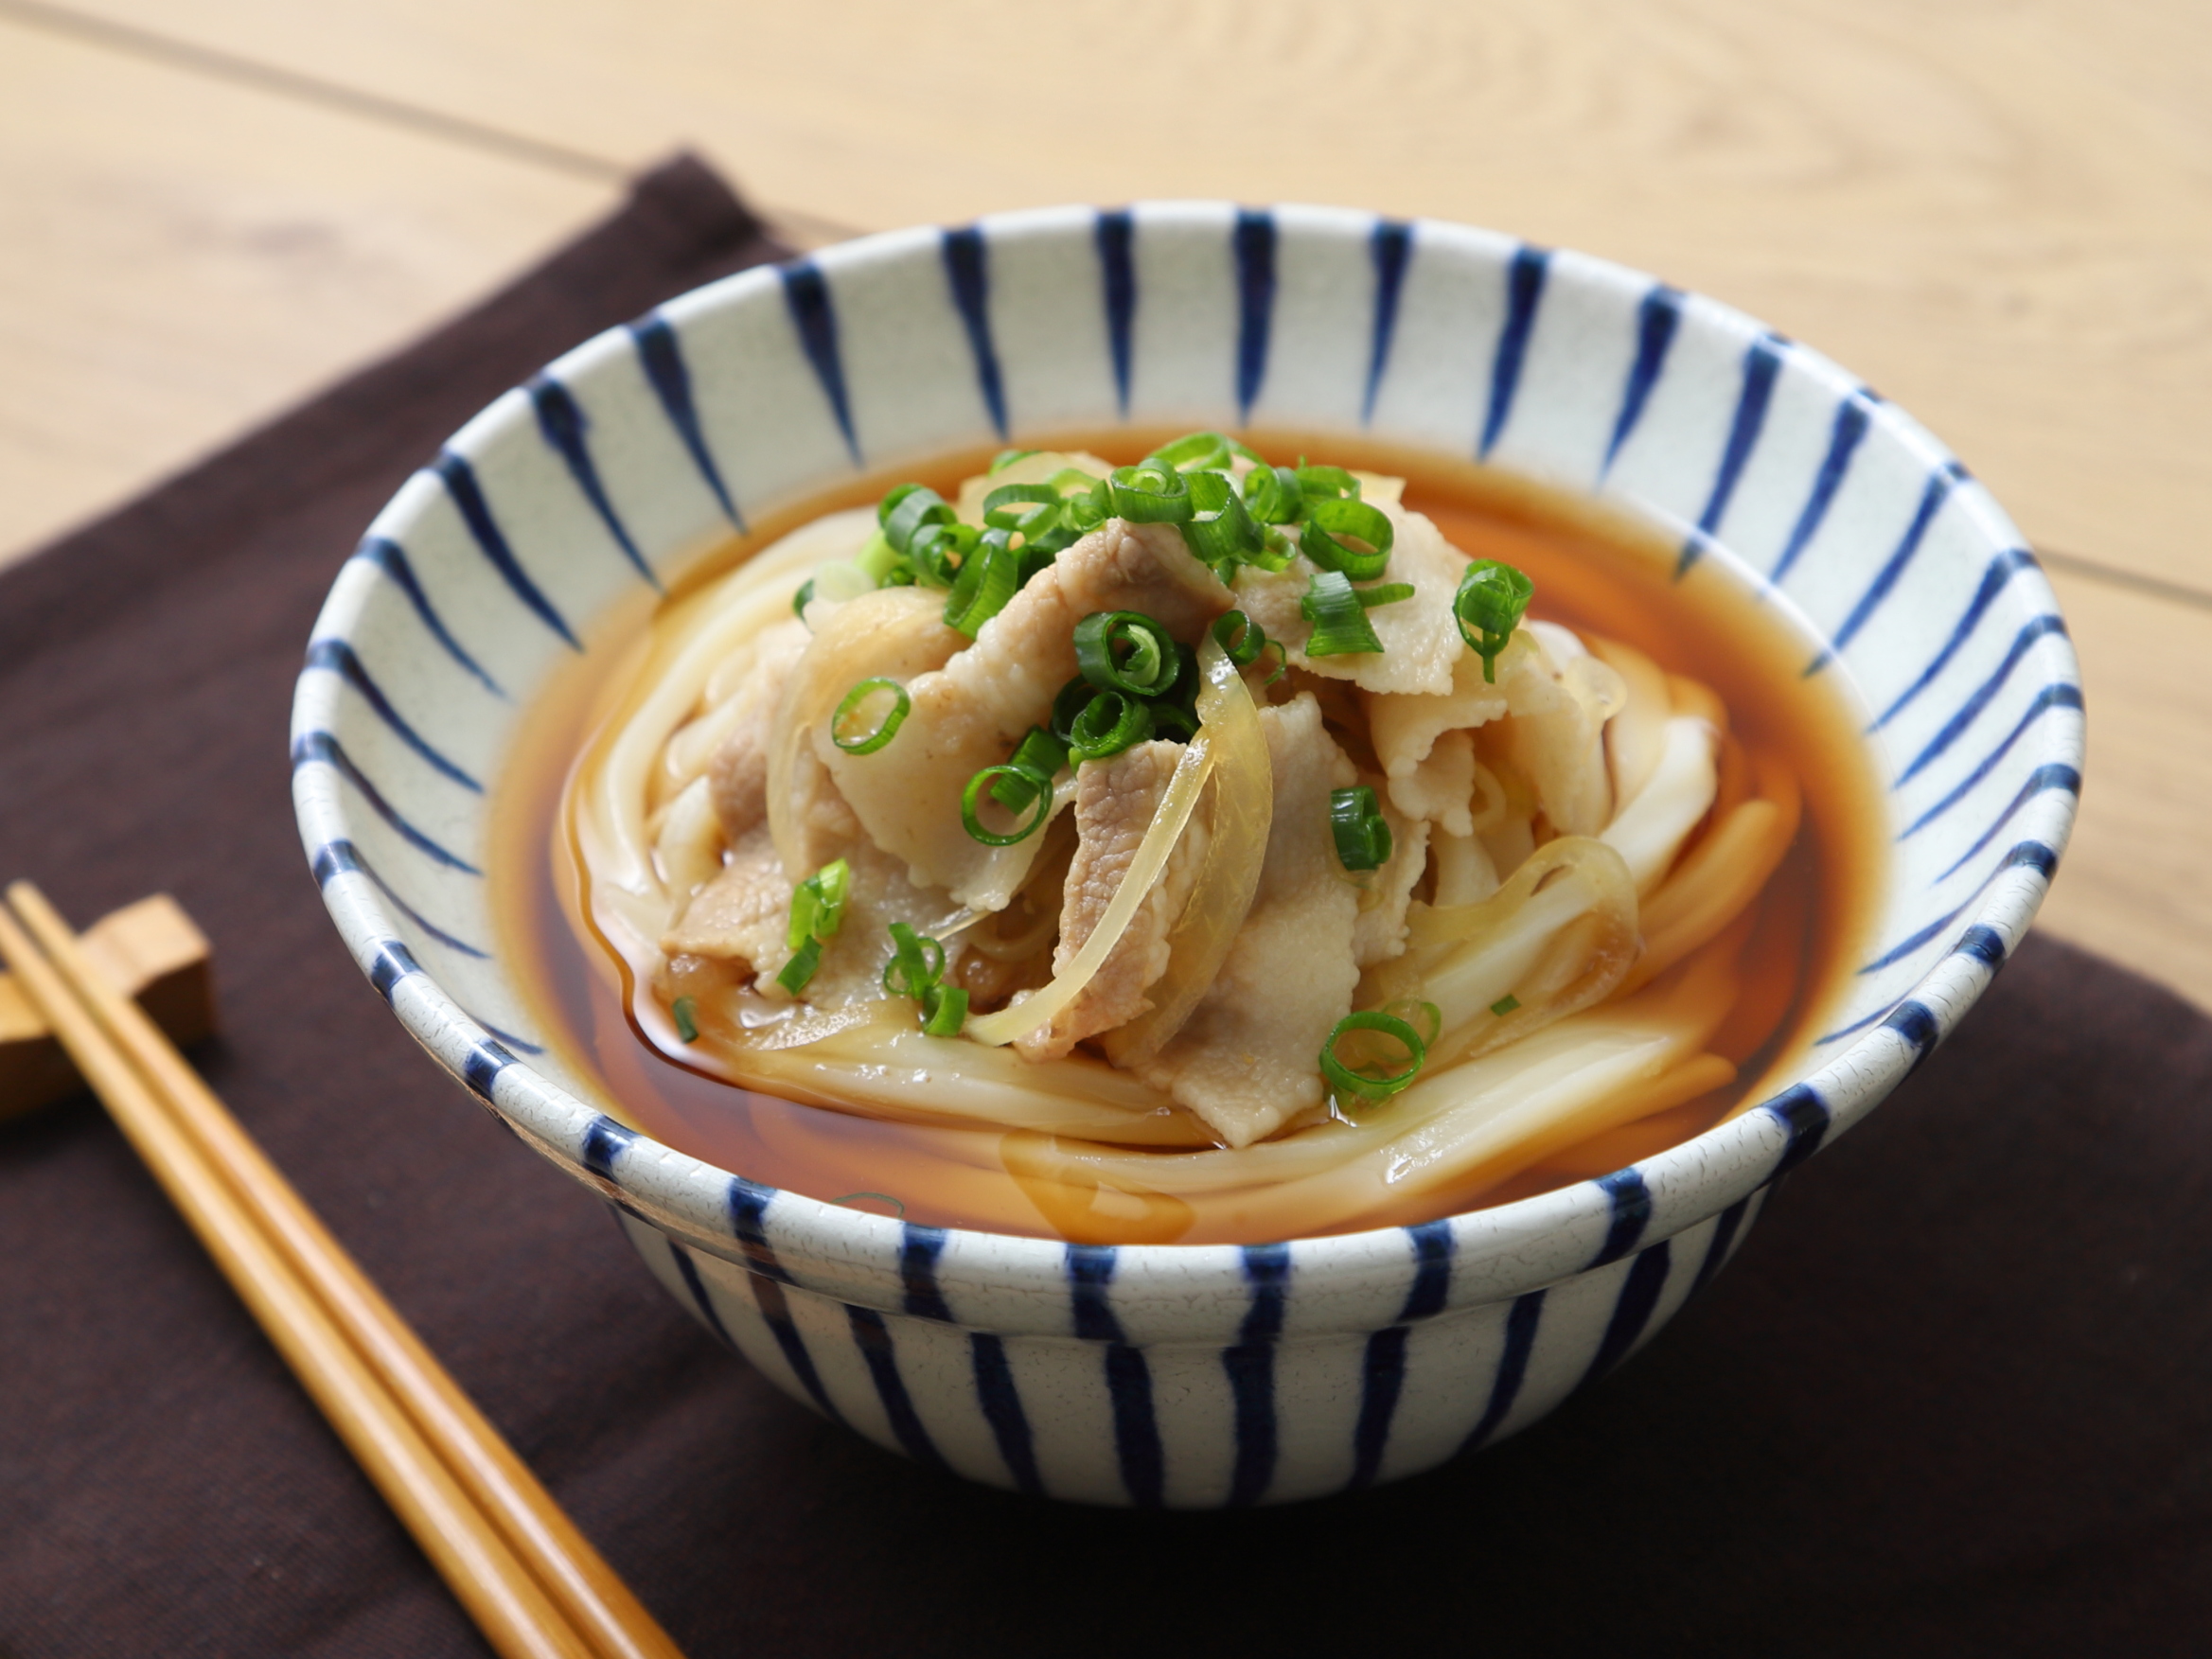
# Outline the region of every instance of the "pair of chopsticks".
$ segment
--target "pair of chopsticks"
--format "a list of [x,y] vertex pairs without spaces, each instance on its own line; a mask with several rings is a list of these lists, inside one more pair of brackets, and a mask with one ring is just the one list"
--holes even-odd
[[29,883],[16,882],[0,910],[0,957],[299,1379],[498,1653],[522,1659],[681,1659],[673,1643],[154,1024],[96,970],[65,922]]

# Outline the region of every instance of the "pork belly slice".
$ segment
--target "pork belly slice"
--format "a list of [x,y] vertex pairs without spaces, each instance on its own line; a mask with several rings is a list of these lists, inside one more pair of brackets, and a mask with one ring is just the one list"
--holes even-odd
[[1412,597],[1374,608],[1366,614],[1383,651],[1307,658],[1303,648],[1313,629],[1301,609],[1316,569],[1302,555],[1276,574],[1247,566],[1236,574],[1235,602],[1275,640],[1283,644],[1290,664],[1322,677],[1342,679],[1373,694],[1444,696],[1454,688],[1454,664],[1466,652],[1450,608],[1467,560],[1447,543],[1430,520],[1390,503],[1375,502],[1393,524],[1394,545],[1381,581],[1408,583],[1416,590]]
[[1273,773],[1274,807],[1268,843],[1252,908],[1214,982],[1180,1033],[1139,1071],[1145,1081],[1201,1117],[1228,1145],[1242,1147],[1265,1136],[1323,1099],[1318,1066],[1320,1047],[1350,1009],[1359,972],[1354,949],[1361,893],[1336,861],[1329,815],[1331,790],[1355,783],[1355,768],[1324,730],[1316,698],[1304,693],[1283,706],[1259,710]]
[[[1184,751],[1182,745],[1154,740],[1078,768],[1074,808],[1078,841],[1067,878],[1053,972],[1064,971],[1088,943],[1114,898],[1156,815]],[[1017,1049],[1032,1061],[1064,1057],[1076,1042],[1134,1020],[1153,1007],[1145,993],[1166,972],[1170,958],[1169,936],[1204,862],[1207,833],[1199,814],[1194,816],[1128,927],[1087,987],[1049,1023],[1017,1039]]]
[[1054,696],[1077,671],[1072,633],[1077,622],[1093,611],[1129,609],[1151,615],[1179,639],[1192,640],[1231,603],[1229,591],[1189,551],[1176,526],[1109,521],[1058,555],[944,667],[909,681],[910,712],[894,741],[869,756],[846,755],[820,734],[815,749],[873,842],[908,863],[916,883],[947,889],[958,901],[981,909],[1001,909],[1026,873],[1034,848],[1027,843],[1002,857],[967,836],[960,818],[961,792],[977,770],[1001,762],[1031,727],[1047,723]]
[[765,978],[780,970],[790,955],[786,939],[792,891],[764,822],[735,840],[719,874],[695,893],[680,917],[663,937],[660,945],[665,955],[690,955],[746,964]]

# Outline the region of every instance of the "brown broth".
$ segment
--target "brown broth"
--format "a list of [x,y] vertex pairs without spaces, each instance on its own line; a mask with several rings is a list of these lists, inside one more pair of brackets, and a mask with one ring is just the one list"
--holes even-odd
[[[1739,1064],[1737,1081],[1698,1100],[1593,1138],[1499,1186],[1440,1199],[1440,1212],[1529,1195],[1646,1158],[1766,1097],[1803,1056],[1841,995],[1882,894],[1886,847],[1880,794],[1859,734],[1865,721],[1835,676],[1800,676],[1816,643],[1708,560],[1674,580],[1675,547],[1638,521],[1470,464],[1336,436],[1256,432],[1246,439],[1268,456],[1307,455],[1407,479],[1406,504],[1427,514],[1461,551],[1519,565],[1536,583],[1531,616],[1611,636],[1712,687],[1746,746],[1784,755],[1804,788],[1804,815],[1794,845],[1759,901],[1738,1005],[1708,1047]],[[591,653],[559,668],[525,715],[513,754],[494,794],[488,872],[497,942],[560,1066],[604,1109],[673,1146],[763,1183],[933,1225],[976,1225],[961,1195],[907,1177],[917,1162],[946,1168],[925,1151],[934,1131],[788,1102],[703,1076],[664,1057],[631,1028],[615,955],[584,924],[580,872],[557,809],[568,772],[636,663],[652,614],[641,601],[602,623]],[[947,494],[989,461],[979,450],[829,491],[705,554],[674,587],[667,605],[816,515],[876,500],[892,482],[916,477]],[[1131,461],[1175,432],[1036,436],[1032,443]],[[1080,1229],[1087,1239],[1116,1231],[1107,1195]],[[1066,1229],[1032,1208],[1035,1237],[1066,1236]],[[1135,1199],[1122,1232],[1134,1241],[1148,1231]],[[1010,1182],[1015,1176],[971,1171],[964,1179]]]

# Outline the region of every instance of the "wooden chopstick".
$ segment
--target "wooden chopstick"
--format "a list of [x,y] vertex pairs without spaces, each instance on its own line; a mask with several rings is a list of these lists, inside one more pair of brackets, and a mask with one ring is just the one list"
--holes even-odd
[[509,1655],[572,1655],[578,1659],[681,1659],[677,1648],[158,1029],[91,967],[67,925],[27,882],[10,886],[7,897],[37,946],[0,909],[0,955],[310,1393],[497,1650]]

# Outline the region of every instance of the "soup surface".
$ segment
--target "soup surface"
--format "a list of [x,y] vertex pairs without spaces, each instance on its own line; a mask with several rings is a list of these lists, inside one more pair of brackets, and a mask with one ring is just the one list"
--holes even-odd
[[[1864,715],[1839,674],[1803,674],[1819,644],[1785,606],[1709,556],[1677,576],[1678,542],[1637,522],[1471,464],[1339,438],[1261,432],[1239,435],[1270,458],[1301,454],[1406,480],[1405,507],[1427,516],[1460,553],[1514,565],[1534,581],[1529,617],[1622,644],[1718,694],[1730,737],[1719,759],[1724,802],[1760,768],[1787,769],[1804,803],[1788,853],[1730,936],[1740,991],[1705,1047],[1718,1085],[1524,1158],[1501,1175],[1493,1168],[1341,1223],[1304,1224],[1278,1206],[1193,1208],[1134,1179],[1088,1177],[1036,1131],[1009,1130],[947,1161],[939,1129],[739,1087],[650,1042],[632,1015],[633,971],[593,923],[575,836],[562,811],[563,785],[638,674],[655,618],[642,600],[606,620],[582,658],[562,667],[533,703],[494,801],[489,872],[498,942],[550,1042],[555,1068],[600,1106],[666,1143],[765,1184],[923,1223],[1097,1242],[1239,1243],[1421,1219],[1509,1200],[1615,1170],[1673,1145],[1765,1098],[1803,1068],[1849,979],[1885,879],[1885,815],[1863,744]],[[659,606],[673,608],[786,533],[825,512],[871,502],[895,478],[880,476],[820,497],[701,556]],[[1172,432],[1123,432],[1058,437],[1051,446],[1132,462]],[[947,494],[989,461],[971,451],[898,472]],[[1720,816],[1718,807],[1685,846],[1688,858]]]

